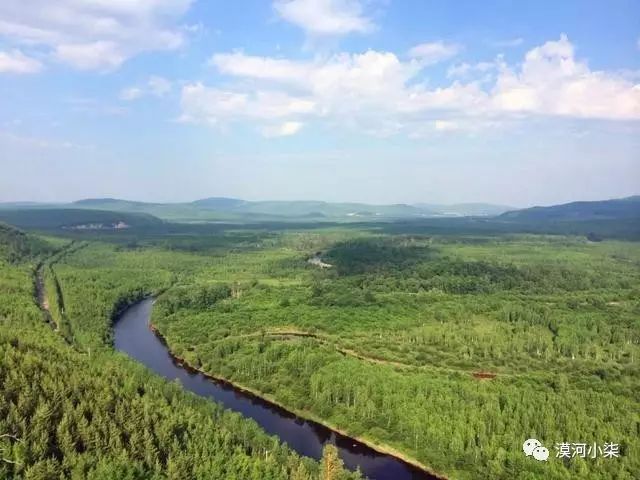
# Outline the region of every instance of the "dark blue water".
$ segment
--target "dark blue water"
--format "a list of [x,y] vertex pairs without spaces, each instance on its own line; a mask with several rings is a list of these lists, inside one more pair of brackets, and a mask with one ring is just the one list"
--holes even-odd
[[169,380],[179,379],[184,388],[201,396],[213,399],[228,408],[256,421],[267,433],[277,436],[299,454],[317,459],[321,457],[323,445],[329,441],[337,446],[340,455],[347,467],[354,470],[358,467],[368,478],[378,480],[437,480],[437,477],[431,475],[390,455],[380,453],[353,439],[344,436],[320,424],[303,419],[263,399],[237,389],[228,383],[211,380],[199,372],[195,372],[176,363],[163,342],[148,328],[153,300],[146,299],[125,310],[114,326],[115,347],[142,363],[152,370]]

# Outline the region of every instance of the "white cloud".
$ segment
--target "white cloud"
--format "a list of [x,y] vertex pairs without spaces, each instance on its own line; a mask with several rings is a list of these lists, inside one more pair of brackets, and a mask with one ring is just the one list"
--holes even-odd
[[[302,119],[317,118],[346,127],[364,130],[372,134],[387,136],[396,133],[405,127],[397,117],[411,116],[426,108],[449,108],[449,104],[468,105],[475,88],[456,84],[449,88],[427,91],[421,86],[406,86],[424,66],[417,60],[402,62],[393,53],[369,51],[362,54],[339,54],[332,57],[308,62],[249,56],[239,53],[215,55],[210,62],[224,73],[245,80],[251,80],[259,93],[253,94],[246,84],[233,90],[224,90],[196,84],[182,88],[183,120],[219,125],[241,118],[251,118],[266,122],[275,117],[298,122]],[[280,96],[287,100],[276,103],[282,108],[273,108],[273,98]],[[294,109],[295,104],[302,107]]]
[[272,125],[266,126],[261,129],[261,133],[268,138],[288,136],[294,135],[302,129],[304,123],[292,121],[288,121],[277,125]]
[[430,131],[474,130],[507,124],[514,119],[534,115],[623,120],[640,120],[640,85],[616,72],[593,71],[583,62],[576,59],[573,46],[564,35],[559,40],[548,42],[527,52],[521,64],[508,66],[501,56],[494,61],[453,66],[449,73],[455,80],[443,86],[432,86],[429,80],[429,68],[423,58],[401,59],[391,52],[368,51],[361,54],[341,54],[304,61],[247,55],[239,52],[215,55],[209,62],[232,80],[223,89],[198,83],[183,86],[182,93],[183,120],[220,126],[242,120],[253,122],[263,132],[278,131],[272,126],[293,122],[308,124],[319,122],[342,129],[350,129],[381,136],[403,133],[409,136],[422,136]]
[[371,31],[374,27],[372,20],[364,15],[361,0],[275,0],[273,6],[278,15],[285,20],[301,28],[311,35],[323,36],[342,35],[350,33],[365,33]]
[[15,49],[9,52],[0,51],[0,73],[28,74],[40,72],[44,66],[37,60],[26,56],[20,51]]
[[237,52],[228,54],[216,54],[211,57],[209,64],[216,67],[223,73],[234,76],[276,81],[285,83],[290,82],[298,83],[302,80],[307,78],[313,68],[312,64],[268,57],[248,56],[242,53]]
[[62,62],[72,65],[78,69],[83,70],[90,70],[101,69],[110,70],[118,67],[126,58],[119,45],[114,42],[108,41],[95,41],[97,42],[73,44],[64,44],[56,46],[55,51],[55,57]]
[[456,44],[437,41],[439,42],[423,43],[412,47],[408,52],[411,57],[420,59],[425,65],[431,65],[453,57],[461,51],[461,46]]
[[[421,68],[417,61],[402,63],[393,53],[369,51],[358,55],[339,54],[327,59],[307,62],[299,62],[263,57],[255,57],[237,53],[214,56],[210,62],[226,74],[257,82],[263,93],[253,96],[250,91],[243,94],[246,100],[241,109],[237,106],[233,117],[237,118],[237,111],[242,110],[246,116],[267,118],[266,114],[275,110],[264,103],[276,93],[285,94],[287,99],[298,98],[304,107],[296,111],[297,117],[315,116],[330,120],[340,118],[350,124],[369,124],[372,131],[376,130],[395,131],[395,121],[387,122],[383,118],[374,119],[380,114],[404,104],[404,108],[410,109],[410,99],[399,96],[405,85]],[[201,98],[190,105],[199,111],[202,105],[226,104],[229,98],[236,98],[239,92],[226,92],[225,96],[216,95],[210,97],[200,90],[183,89],[183,99],[194,94]],[[222,111],[216,107],[216,122],[207,121],[207,123],[220,123]],[[188,117],[203,119],[203,114],[192,115],[187,109]],[[279,116],[289,115],[288,111],[277,109]],[[379,128],[383,123],[385,128]]]
[[[380,94],[399,89],[421,69],[419,62],[412,61],[403,63],[391,52],[379,52],[370,50],[362,54],[338,54],[326,59],[307,62],[248,56],[240,53],[215,55],[211,61],[223,73],[233,76],[300,88],[308,91],[317,97],[327,100],[337,94],[343,94],[356,101],[365,97],[370,101]],[[380,96],[376,101],[383,102],[388,101]]]
[[289,119],[312,113],[316,106],[312,100],[293,96],[281,92],[267,91],[260,91],[248,93],[241,93],[215,88],[206,87],[201,83],[192,83],[184,86],[182,90],[181,103],[183,113],[179,120],[184,122],[205,123],[214,126],[223,127],[227,122],[245,119],[255,120],[269,124],[273,120],[284,119],[285,122],[290,122],[289,129],[290,135],[296,132],[290,130],[295,121]]
[[162,97],[169,93],[172,89],[173,83],[169,80],[159,76],[151,76],[143,86],[133,86],[125,88],[120,92],[119,97],[122,100],[129,101],[136,100],[147,95],[152,95],[156,97]]
[[170,50],[177,48],[184,43],[184,31],[175,24],[188,9],[193,0],[143,0],[139,1],[125,0],[58,0],[54,2],[47,0],[30,0],[27,7],[22,0],[3,0],[0,4],[0,37],[13,44],[23,44],[42,48],[56,59],[80,69],[113,70],[129,58],[145,51]]
[[492,95],[493,107],[498,110],[551,115],[619,120],[640,120],[640,84],[635,84],[617,74],[603,71],[591,71],[586,64],[575,59],[573,46],[564,34],[558,41],[550,41],[527,52],[525,59],[519,72],[503,64]]

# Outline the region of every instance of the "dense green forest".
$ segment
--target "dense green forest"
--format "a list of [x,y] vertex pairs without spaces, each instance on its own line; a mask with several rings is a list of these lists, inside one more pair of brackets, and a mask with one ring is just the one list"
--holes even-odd
[[[620,242],[591,243],[583,238],[526,236],[484,237],[357,236],[342,238],[332,233],[288,234],[264,248],[203,259],[202,271],[191,275],[193,285],[180,285],[160,297],[153,319],[175,353],[193,365],[251,387],[300,412],[367,439],[392,446],[436,469],[458,478],[572,478],[633,478],[640,469],[638,458],[627,453],[637,450],[640,425],[638,358],[640,339],[640,249],[636,244]],[[610,441],[622,444],[627,455],[617,459],[554,461],[541,465],[522,456],[520,445],[531,436],[545,443]],[[308,256],[319,249],[330,268],[319,269],[306,261]],[[496,374],[492,380],[476,380],[474,371]]]
[[[297,456],[251,423],[165,383],[111,348],[113,319],[123,307],[152,293],[158,296],[152,319],[174,353],[197,368],[246,387],[302,415],[317,420],[365,440],[394,450],[452,478],[548,479],[634,479],[640,470],[640,460],[634,453],[640,446],[640,245],[622,240],[591,241],[583,236],[443,232],[426,234],[398,223],[391,228],[344,226],[278,229],[220,228],[191,232],[66,232],[67,238],[41,237],[2,226],[0,328],[2,396],[2,474],[7,478],[165,478],[326,478],[323,465]],[[620,444],[620,458],[555,458],[556,443]],[[548,462],[537,462],[521,452],[523,440],[535,436],[552,451]],[[34,281],[41,275],[52,325],[46,325],[34,299]],[[26,418],[40,418],[37,429],[27,427]],[[134,423],[126,421],[131,410],[140,412]]]
[[[633,479],[640,469],[638,456],[640,424],[638,353],[640,349],[640,248],[637,243],[618,241],[591,242],[584,237],[528,235],[427,235],[334,227],[330,229],[279,231],[223,231],[207,236],[106,237],[109,242],[77,241],[50,266],[64,295],[66,335],[82,354],[103,349],[111,340],[110,319],[121,305],[152,292],[161,292],[152,317],[174,353],[196,367],[249,388],[301,414],[339,428],[372,443],[389,446],[453,478],[550,478]],[[564,462],[555,458],[554,444],[563,442],[620,443],[621,458],[574,458]],[[533,436],[551,449],[550,462],[537,462],[521,454],[522,442]],[[317,257],[330,266],[322,269],[308,260]],[[494,378],[478,379],[478,373]]]
[[[134,275],[135,268],[129,266],[118,271],[120,277],[105,275],[115,250],[102,247],[106,267],[95,271],[78,269],[76,277],[68,273],[61,282],[56,271],[70,258],[81,255],[88,246],[63,240],[39,238],[2,225],[0,229],[0,408],[0,479],[57,479],[214,479],[345,479],[357,477],[342,469],[333,449],[328,446],[322,463],[299,457],[275,438],[268,436],[254,423],[209,402],[183,392],[179,384],[167,383],[123,355],[113,351],[106,343],[111,315],[125,302],[166,285],[168,277],[145,274]],[[59,281],[60,292],[47,290],[48,304],[58,328],[47,325],[35,299],[35,283],[39,268],[46,268],[45,284],[49,286]],[[64,295],[64,309],[58,304]]]

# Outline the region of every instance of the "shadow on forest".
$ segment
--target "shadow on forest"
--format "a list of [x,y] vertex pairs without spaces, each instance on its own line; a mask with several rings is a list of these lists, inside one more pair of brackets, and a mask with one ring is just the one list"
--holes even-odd
[[396,239],[375,237],[376,238],[360,238],[336,243],[324,253],[323,259],[334,266],[339,276],[356,275],[373,272],[378,272],[382,273],[402,270],[407,271],[419,264],[435,257],[436,253],[433,249],[423,245],[413,244],[414,240],[410,238],[400,240]]

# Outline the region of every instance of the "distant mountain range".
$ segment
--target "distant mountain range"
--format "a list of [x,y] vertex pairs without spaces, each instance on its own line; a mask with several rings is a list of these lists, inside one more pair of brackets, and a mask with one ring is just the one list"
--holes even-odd
[[36,208],[70,208],[145,213],[170,221],[240,221],[249,219],[253,221],[268,220],[289,220],[363,221],[404,218],[456,217],[467,216],[492,216],[508,211],[511,207],[479,203],[449,205],[415,204],[372,205],[361,203],[335,203],[319,201],[248,201],[240,199],[221,197],[211,197],[190,202],[178,203],[151,203],[109,198],[98,198],[78,200],[69,204],[43,204],[26,202],[7,204],[0,204],[0,209],[15,208],[27,209]]
[[512,210],[505,206],[477,203],[449,205],[427,204],[414,204],[372,205],[360,203],[334,203],[318,201],[249,201],[233,198],[215,197],[182,203],[151,203],[109,198],[86,199],[66,204],[47,204],[28,202],[0,204],[0,221],[26,227],[39,225],[54,228],[58,226],[66,228],[113,228],[121,222],[126,225],[147,227],[162,224],[162,221],[188,223],[331,222],[419,221],[431,223],[449,219],[452,225],[484,225],[488,223],[496,227],[512,225],[525,230],[530,227],[577,224],[583,223],[579,230],[586,228],[584,222],[598,222],[602,224],[613,221],[625,223],[628,229],[640,224],[640,195],[622,199],[574,202],[560,205]]
[[275,228],[285,228],[323,223],[327,225],[348,224],[377,224],[381,231],[390,231],[420,233],[496,234],[501,233],[539,233],[586,236],[591,241],[613,238],[640,240],[640,195],[621,199],[570,203],[561,205],[504,211],[505,207],[488,204],[468,204],[450,205],[420,204],[372,205],[357,203],[334,203],[315,201],[269,201],[257,202],[231,198],[217,197],[182,203],[150,203],[107,198],[81,200],[67,204],[41,204],[26,202],[0,204],[0,221],[25,229],[56,231],[62,230],[75,234],[94,231],[111,231],[123,238],[123,231],[141,232],[219,231],[231,225],[235,228],[261,228],[266,225]]
[[560,221],[564,222],[610,220],[627,220],[640,219],[640,196],[632,196],[627,198],[597,201],[580,201],[545,207],[535,207],[506,212],[499,215],[500,220],[524,222],[555,222]]
[[0,208],[0,221],[9,224],[22,228],[47,229],[61,229],[108,230],[125,229],[131,227],[139,228],[143,227],[147,228],[161,225],[165,222],[154,216],[144,213],[135,213],[121,211],[117,212],[102,210],[95,210],[76,208],[57,208],[53,207],[41,208],[26,208]]

